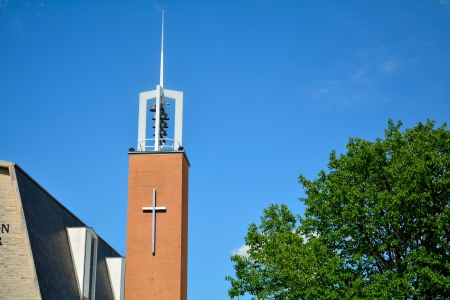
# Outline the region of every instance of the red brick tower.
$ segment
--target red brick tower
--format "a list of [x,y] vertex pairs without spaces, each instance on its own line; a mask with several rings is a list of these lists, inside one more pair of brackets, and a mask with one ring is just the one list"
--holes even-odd
[[[182,144],[183,92],[163,89],[163,48],[164,34],[162,36],[160,84],[156,86],[156,90],[141,93],[139,103],[138,150],[130,149],[129,156],[129,177],[127,223],[125,286],[125,300],[141,300],[145,299],[166,300],[187,300],[187,260],[188,238],[188,172],[190,165]],[[151,108],[154,132],[153,138],[147,138],[147,126],[148,104],[152,100]],[[167,111],[168,99],[173,99],[175,105],[173,122],[171,122]],[[173,126],[173,138],[168,138],[169,124]]]
[[[129,184],[127,230],[125,300],[158,299],[187,299],[187,252],[188,230],[188,175],[189,163],[184,151],[138,151],[129,153]],[[153,204],[153,196],[155,196],[156,207]],[[153,217],[155,217],[155,227],[153,227]]]

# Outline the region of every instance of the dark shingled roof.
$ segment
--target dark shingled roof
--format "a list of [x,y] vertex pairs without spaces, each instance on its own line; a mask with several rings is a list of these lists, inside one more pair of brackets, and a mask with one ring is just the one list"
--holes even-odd
[[[19,167],[15,165],[16,174],[28,232],[41,295],[44,300],[80,299],[66,228],[71,227],[87,227],[84,223],[66,208]],[[114,299],[106,265],[105,257],[121,257],[116,251],[102,239],[98,237],[96,292],[96,299]]]

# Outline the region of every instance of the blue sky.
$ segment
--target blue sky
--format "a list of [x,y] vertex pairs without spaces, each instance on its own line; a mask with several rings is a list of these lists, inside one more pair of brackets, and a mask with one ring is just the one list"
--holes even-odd
[[140,92],[153,90],[159,82],[161,9],[165,9],[165,88],[184,91],[184,145],[191,164],[189,199],[189,299],[228,299],[225,275],[233,275],[230,253],[243,245],[248,223],[259,221],[263,209],[271,203],[285,203],[296,213],[301,214],[305,208],[298,199],[304,193],[297,181],[299,173],[313,179],[321,169],[325,169],[331,150],[343,152],[350,136],[371,140],[381,137],[389,119],[402,120],[405,128],[432,118],[439,126],[450,118],[450,2],[446,0],[408,1],[47,1],[0,1],[0,160],[14,161],[121,253],[125,256],[125,240],[128,161],[127,150],[137,144],[138,98]]

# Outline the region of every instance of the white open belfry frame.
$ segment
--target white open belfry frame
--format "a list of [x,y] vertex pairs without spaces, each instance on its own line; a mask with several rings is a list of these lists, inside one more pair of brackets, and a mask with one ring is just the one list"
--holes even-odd
[[[138,139],[138,151],[157,151],[169,149],[170,150],[178,150],[182,145],[183,110],[183,92],[163,89],[159,84],[156,90],[144,92],[140,93],[139,108]],[[165,103],[166,98],[175,100],[174,132],[174,139],[165,138],[166,141],[172,141],[172,145],[169,144],[159,145],[159,125],[160,119],[159,117],[160,105]],[[147,125],[148,105],[149,101],[155,99],[156,99],[156,105],[155,134],[155,138],[147,138]],[[157,101],[159,97],[160,101]]]
[[[160,76],[160,84],[156,86],[156,90],[144,92],[140,93],[139,107],[138,140],[137,151],[153,151],[176,150],[181,150],[182,144],[183,111],[183,92],[164,89],[164,12],[163,10],[162,21],[161,57]],[[165,109],[166,103],[166,99],[171,99],[175,100],[174,133],[173,139],[160,136],[161,108]],[[154,99],[156,100],[155,111],[154,138],[147,138],[147,127],[148,101]],[[172,142],[171,144],[166,141]]]

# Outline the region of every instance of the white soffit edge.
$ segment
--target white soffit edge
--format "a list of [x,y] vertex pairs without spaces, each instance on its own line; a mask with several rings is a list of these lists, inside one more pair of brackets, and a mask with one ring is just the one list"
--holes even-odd
[[67,229],[72,256],[73,262],[75,267],[75,271],[77,276],[79,290],[81,295],[82,293],[84,278],[85,259],[86,241],[86,227],[78,227],[76,228],[67,228]]
[[125,266],[125,258],[119,257],[114,257],[112,258],[106,258],[107,267],[110,280],[113,292],[114,298],[116,300],[124,300],[124,288]]

